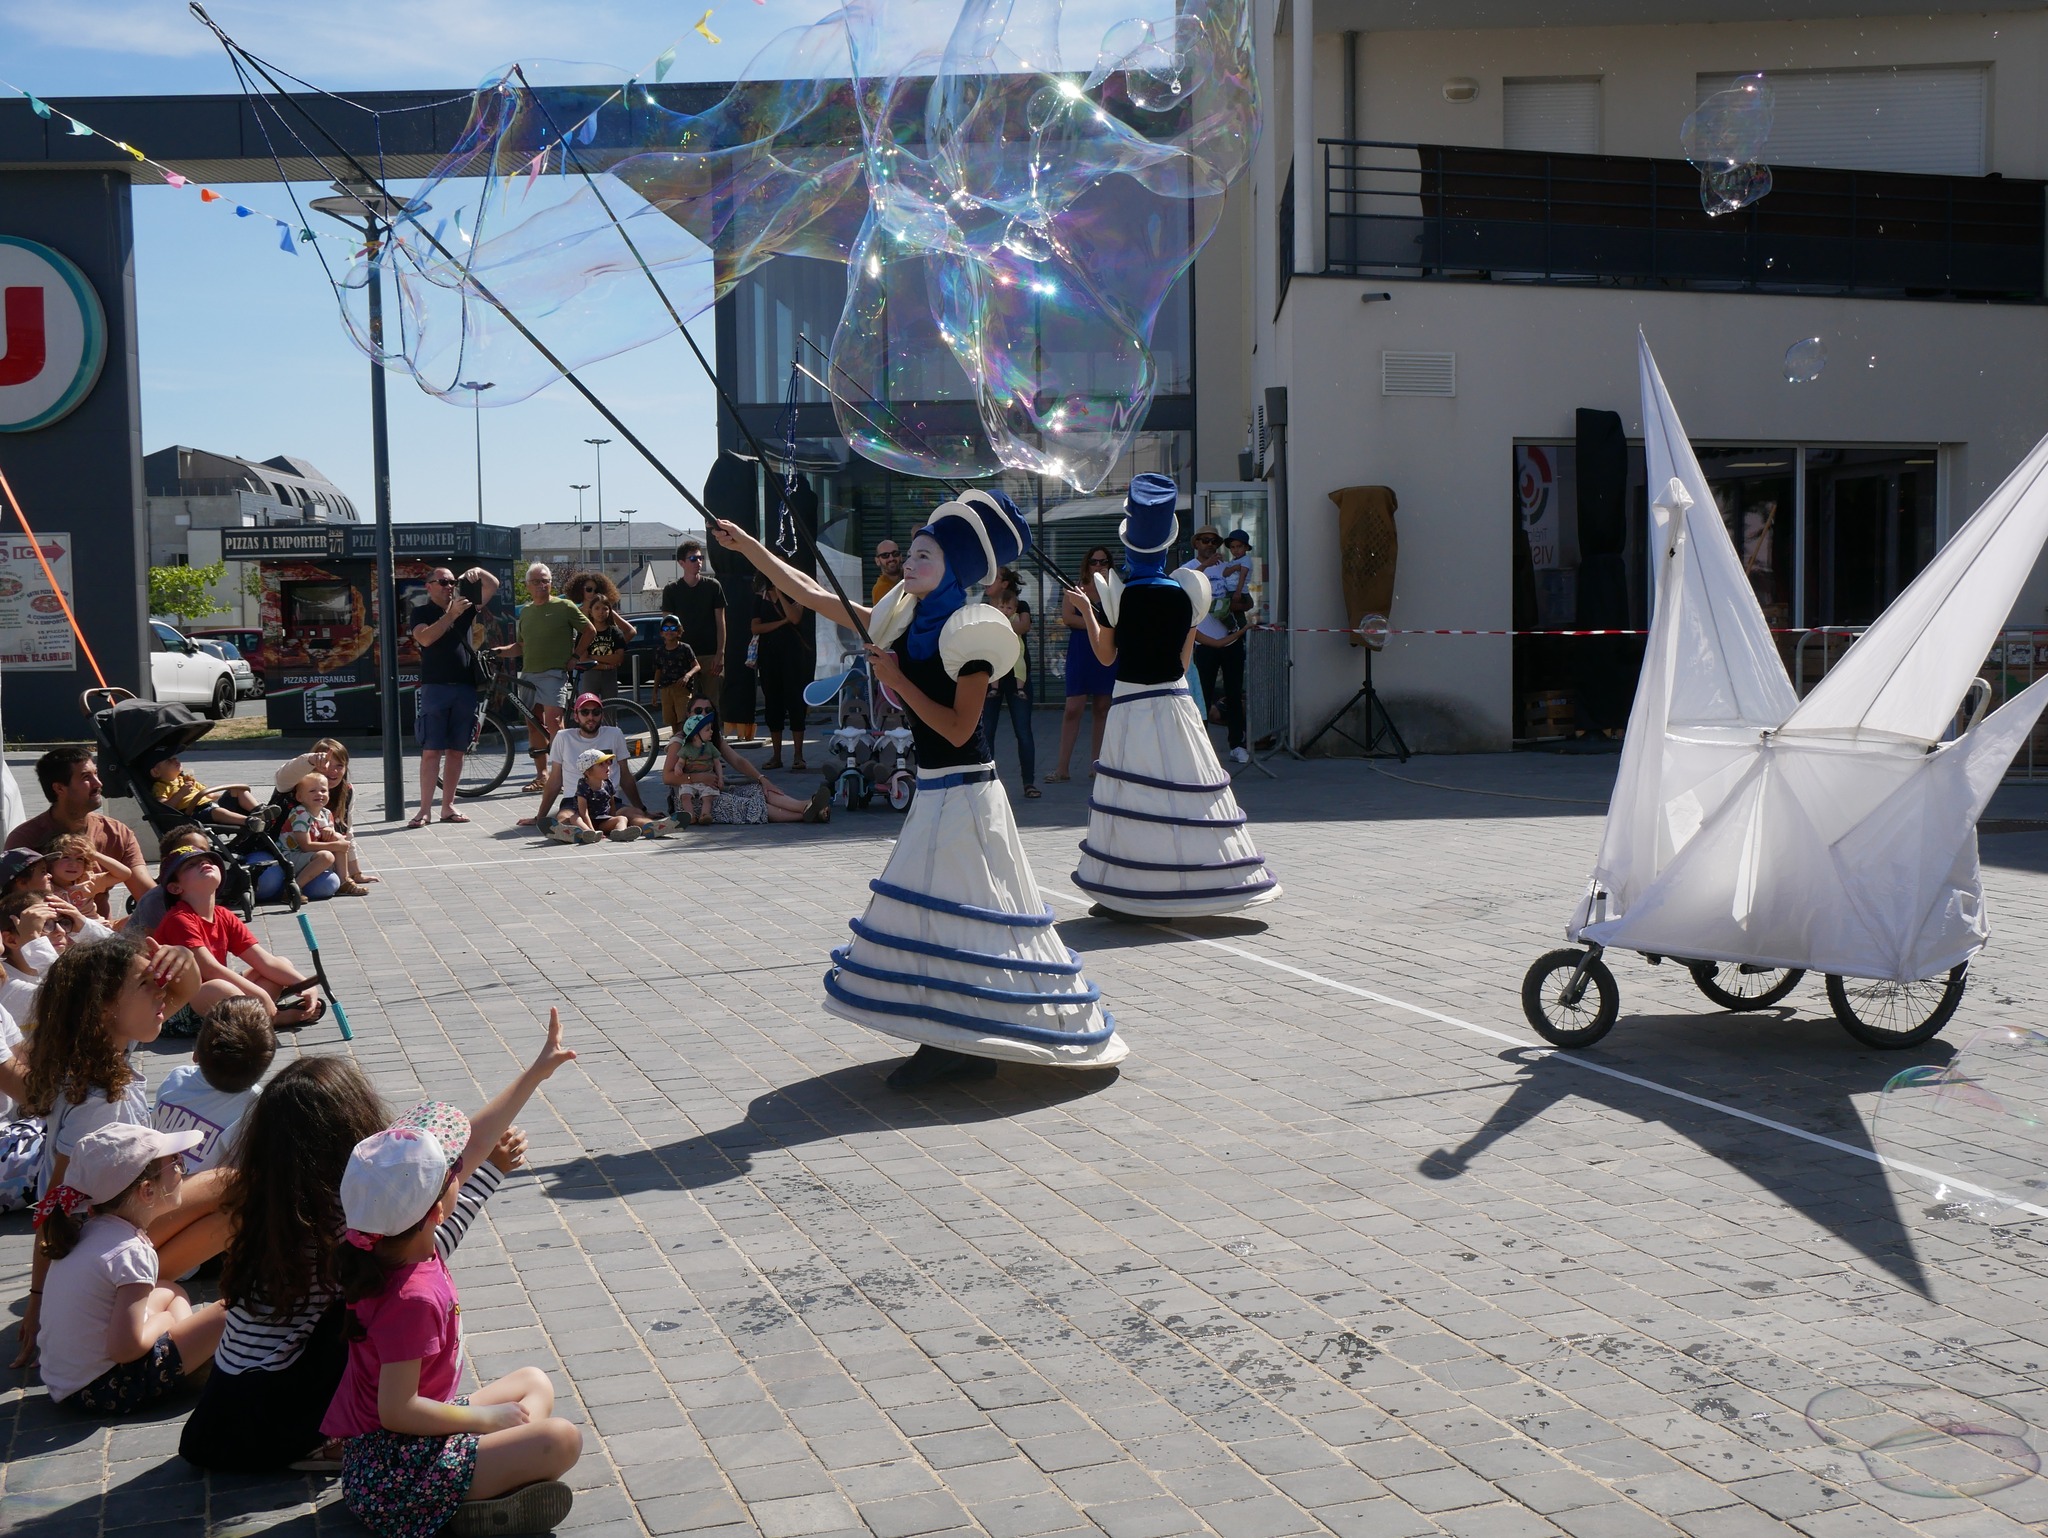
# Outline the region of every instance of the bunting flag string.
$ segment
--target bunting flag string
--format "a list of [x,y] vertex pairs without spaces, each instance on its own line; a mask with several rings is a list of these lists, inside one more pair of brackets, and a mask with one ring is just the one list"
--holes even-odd
[[[158,172],[166,185],[178,190],[194,185],[187,177],[152,159],[143,151],[51,106],[30,92],[0,77],[0,87],[22,96],[37,117],[48,120],[61,116],[68,125],[67,136],[98,138]],[[232,208],[238,218],[260,218],[269,220],[279,232],[279,250],[296,255],[298,243],[317,239],[316,233],[309,228],[281,219],[262,210],[237,203]],[[223,194],[203,186],[199,190],[200,202],[207,203],[226,201]]]

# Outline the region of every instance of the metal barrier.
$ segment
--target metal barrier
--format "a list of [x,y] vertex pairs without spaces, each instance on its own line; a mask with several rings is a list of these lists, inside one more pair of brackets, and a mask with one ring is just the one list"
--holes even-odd
[[[1257,629],[1246,634],[1246,685],[1247,739],[1261,756],[1292,750],[1291,636],[1286,631]],[[1257,746],[1272,738],[1272,747],[1261,751]]]

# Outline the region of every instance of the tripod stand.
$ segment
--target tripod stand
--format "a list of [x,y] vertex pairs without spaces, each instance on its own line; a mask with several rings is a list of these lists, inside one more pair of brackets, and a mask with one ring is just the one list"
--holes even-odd
[[[1324,736],[1333,731],[1360,747],[1368,758],[1391,756],[1404,763],[1411,753],[1374,685],[1373,676],[1374,647],[1365,650],[1365,677],[1358,690],[1299,751],[1304,755]],[[1362,741],[1338,725],[1350,710],[1362,702],[1366,708],[1366,740]],[[1390,749],[1384,749],[1381,744],[1390,744]]]

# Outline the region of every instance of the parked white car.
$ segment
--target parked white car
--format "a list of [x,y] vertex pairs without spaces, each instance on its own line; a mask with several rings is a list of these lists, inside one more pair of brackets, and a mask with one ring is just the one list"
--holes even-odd
[[188,704],[219,720],[234,715],[239,692],[237,676],[231,664],[209,652],[165,621],[152,618],[149,623],[152,688],[158,702]]
[[252,667],[232,641],[204,636],[189,637],[203,650],[227,662],[235,675],[238,699],[252,699],[260,697],[262,693],[262,682]]

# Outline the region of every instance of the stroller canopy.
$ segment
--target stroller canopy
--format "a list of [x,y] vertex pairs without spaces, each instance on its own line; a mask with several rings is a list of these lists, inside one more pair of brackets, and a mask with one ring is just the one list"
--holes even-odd
[[94,712],[92,720],[100,752],[102,777],[108,791],[117,796],[140,795],[139,787],[148,783],[148,769],[166,757],[177,755],[210,732],[211,724],[184,706],[130,698]]
[[2048,439],[2041,443],[1802,702],[1796,699],[1762,613],[1646,343],[1638,339],[1657,607],[1594,875],[1567,932],[1572,939],[1685,958],[1801,968],[1901,982],[1935,975],[1973,955],[1987,937],[1975,843],[1976,819],[2048,701],[2048,679],[2028,689],[1955,741],[1941,742],[2048,535]]

